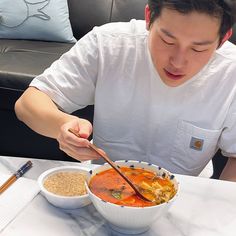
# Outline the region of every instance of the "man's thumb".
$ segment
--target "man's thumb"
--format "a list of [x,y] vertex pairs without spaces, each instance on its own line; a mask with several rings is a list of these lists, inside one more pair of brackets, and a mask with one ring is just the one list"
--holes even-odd
[[84,126],[80,128],[79,133],[80,137],[83,138],[88,139],[91,133],[91,128],[88,126]]

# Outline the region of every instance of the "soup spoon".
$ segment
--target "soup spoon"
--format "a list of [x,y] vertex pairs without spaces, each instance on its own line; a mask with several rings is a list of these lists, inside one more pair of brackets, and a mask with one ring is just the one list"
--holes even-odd
[[[153,202],[153,201],[145,197],[133,183],[125,176],[113,161],[105,154],[101,151],[98,147],[91,143],[89,143],[89,148],[90,148],[100,155],[106,162],[110,164],[113,169],[126,181],[135,192],[137,196],[141,198],[141,199],[146,201]],[[81,138],[79,134],[76,130],[72,129],[67,130],[72,133],[78,137]]]

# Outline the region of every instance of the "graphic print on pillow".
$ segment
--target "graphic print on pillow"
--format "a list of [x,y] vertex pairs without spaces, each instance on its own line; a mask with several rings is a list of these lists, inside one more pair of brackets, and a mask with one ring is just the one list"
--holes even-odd
[[74,38],[69,18],[69,13],[68,9],[67,0],[2,0],[0,2],[0,38],[17,39],[29,39],[51,41],[65,42],[69,42],[73,43],[77,40]]

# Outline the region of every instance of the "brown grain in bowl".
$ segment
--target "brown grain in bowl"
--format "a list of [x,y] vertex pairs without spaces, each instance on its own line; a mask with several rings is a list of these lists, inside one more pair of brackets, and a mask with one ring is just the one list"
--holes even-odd
[[77,172],[66,171],[64,172],[58,172],[47,177],[43,184],[44,186],[48,191],[53,193],[57,195],[68,196],[81,196],[87,194],[85,186],[86,177],[83,173]]

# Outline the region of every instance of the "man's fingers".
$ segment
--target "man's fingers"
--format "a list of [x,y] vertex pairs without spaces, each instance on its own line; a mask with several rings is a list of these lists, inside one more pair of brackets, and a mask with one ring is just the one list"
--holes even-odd
[[72,145],[68,146],[69,145],[63,145],[61,142],[59,145],[59,148],[70,156],[77,159],[78,160],[82,161],[87,160],[98,159],[101,157],[98,154],[89,148],[87,147],[80,147]]
[[88,139],[92,131],[92,128],[90,124],[86,124],[88,125],[81,125],[80,127],[79,134],[81,138],[83,138]]

